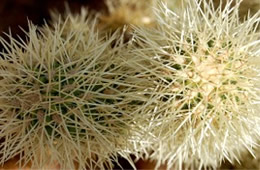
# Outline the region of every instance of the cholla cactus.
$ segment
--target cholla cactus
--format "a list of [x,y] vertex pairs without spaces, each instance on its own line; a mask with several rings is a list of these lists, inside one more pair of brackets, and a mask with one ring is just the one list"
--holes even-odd
[[63,22],[62,18],[54,27],[54,31],[47,27],[40,30],[31,25],[28,34],[28,42],[19,43],[11,37],[9,43],[1,40],[6,50],[0,61],[0,139],[4,141],[0,145],[0,163],[2,164],[16,155],[20,156],[20,167],[31,161],[33,168],[40,168],[52,163],[58,163],[62,169],[111,168],[113,162],[117,162],[118,153],[128,159],[128,153],[131,148],[130,142],[132,138],[132,123],[134,119],[131,114],[136,106],[129,96],[135,88],[134,85],[123,83],[127,76],[126,70],[120,63],[117,56],[122,44],[117,42],[118,34],[101,37],[96,31],[95,21],[88,18],[84,11],[79,22],[73,23],[78,20],[69,15]]
[[259,90],[260,70],[259,66],[260,52],[259,32],[256,28],[259,23],[259,12],[243,22],[239,22],[239,3],[231,8],[231,2],[223,9],[219,8],[213,9],[213,4],[207,4],[205,0],[199,1],[190,1],[188,8],[181,13],[177,15],[164,5],[157,11],[158,28],[154,29],[135,28],[135,47],[128,56],[136,57],[130,64],[141,65],[139,76],[151,81],[146,83],[146,92],[151,95],[149,108],[147,104],[142,110],[142,115],[149,114],[150,118],[148,123],[149,131],[157,140],[150,149],[151,153],[147,155],[152,159],[157,160],[159,165],[167,162],[168,168],[177,167],[182,170],[183,166],[200,168],[210,166],[214,168],[218,167],[224,158],[231,162],[239,159],[240,151],[245,148],[251,152],[256,140],[260,135],[260,120],[259,107],[260,95]]

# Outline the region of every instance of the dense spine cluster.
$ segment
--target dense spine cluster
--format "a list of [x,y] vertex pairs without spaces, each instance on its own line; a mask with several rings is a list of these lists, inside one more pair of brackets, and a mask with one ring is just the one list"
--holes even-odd
[[[109,16],[96,15],[83,9],[80,14],[74,15],[69,10],[65,16],[54,15],[51,23],[40,28],[30,24],[26,41],[17,41],[10,35],[10,43],[1,38],[1,43],[5,48],[1,54],[0,69],[0,165],[17,155],[20,159],[20,168],[30,161],[33,168],[42,168],[47,164],[57,164],[63,169],[112,169],[114,163],[118,163],[118,156],[125,157],[134,168],[132,154],[136,159],[145,158],[155,160],[158,167],[163,164],[167,164],[168,168],[189,169],[218,168],[224,159],[232,163],[240,162],[242,153],[247,152],[254,154],[260,146],[256,144],[260,137],[260,51],[259,12],[242,21],[239,15],[240,1],[231,1],[222,6],[215,8],[213,3],[207,0],[181,1],[148,1],[153,4],[154,10],[143,1],[115,0],[118,4],[107,1]],[[146,8],[143,16],[141,8]],[[180,10],[174,9],[181,6]]]
[[144,108],[144,113],[148,113],[151,117],[149,122],[151,129],[147,130],[157,138],[151,148],[151,153],[147,156],[158,161],[158,166],[162,163],[167,163],[169,168],[174,167],[182,169],[183,163],[186,169],[190,166],[201,167],[211,166],[215,168],[220,165],[222,160],[226,159],[232,162],[239,159],[240,152],[245,148],[252,152],[252,146],[256,146],[256,141],[259,137],[259,123],[260,119],[259,110],[260,95],[259,90],[259,80],[260,68],[258,64],[259,60],[259,33],[256,28],[259,23],[259,13],[242,22],[239,21],[239,3],[232,8],[230,3],[224,8],[213,9],[213,5],[205,3],[203,7],[198,4],[191,4],[178,16],[170,10],[167,6],[163,5],[157,11],[157,17],[158,27],[154,29],[148,29],[136,28],[134,33],[136,46],[141,47],[133,49],[128,56],[136,56],[136,63],[141,60],[149,61],[147,65],[142,64],[141,76],[151,81],[147,85],[154,94],[150,100],[154,101],[153,108],[149,107]]
[[79,22],[73,23],[75,18],[68,17],[53,25],[54,30],[47,26],[41,30],[31,25],[28,35],[28,42],[20,43],[12,38],[10,44],[2,40],[7,52],[1,53],[3,57],[0,61],[0,139],[5,140],[0,145],[1,163],[15,156],[20,154],[20,162],[32,161],[32,167],[41,168],[47,163],[56,161],[64,168],[74,169],[76,167],[83,168],[110,168],[115,160],[119,151],[122,156],[132,148],[127,142],[131,137],[131,123],[135,120],[130,114],[136,103],[126,96],[134,92],[134,85],[123,83],[126,78],[125,70],[117,58],[118,50],[123,45],[115,39],[118,38],[117,33],[110,36],[100,37],[96,30],[95,19],[89,19],[84,11]]

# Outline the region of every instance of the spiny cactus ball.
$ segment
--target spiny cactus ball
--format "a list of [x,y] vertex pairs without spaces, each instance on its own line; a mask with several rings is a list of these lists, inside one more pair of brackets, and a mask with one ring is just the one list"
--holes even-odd
[[[223,9],[213,9],[213,5],[203,1],[191,1],[188,7],[178,16],[163,4],[156,12],[158,25],[156,29],[135,28],[134,39],[135,48],[130,52],[129,56],[136,56],[132,63],[141,67],[139,76],[151,81],[146,83],[147,91],[151,96],[149,105],[142,108],[142,115],[149,114],[150,118],[146,125],[150,127],[149,131],[153,136],[149,141],[156,139],[150,150],[149,158],[157,160],[159,165],[166,162],[169,168],[174,167],[179,169],[191,167],[200,168],[210,166],[214,168],[218,167],[224,158],[231,162],[236,159],[240,159],[240,151],[245,148],[251,151],[256,139],[260,137],[260,114],[259,110],[260,92],[260,70],[259,66],[260,56],[260,34],[257,28],[259,21],[259,13],[242,22],[238,21],[239,4],[233,7],[229,4]],[[204,4],[202,9],[200,2]]]
[[78,20],[69,15],[65,20],[60,19],[52,29],[46,26],[40,30],[31,24],[27,42],[19,42],[10,36],[10,42],[0,39],[5,49],[0,60],[0,137],[3,141],[0,145],[0,160],[1,164],[15,156],[20,155],[20,168],[30,161],[33,168],[40,168],[47,164],[58,163],[62,169],[111,168],[113,161],[117,161],[117,152],[126,157],[130,146],[127,142],[131,135],[131,124],[133,117],[125,113],[131,113],[135,104],[125,96],[132,91],[133,87],[122,82],[126,78],[125,69],[117,60],[118,50],[121,44],[117,42],[118,35],[100,36],[96,31],[95,21],[88,18],[85,11],[83,15],[79,16],[81,22],[73,23]]

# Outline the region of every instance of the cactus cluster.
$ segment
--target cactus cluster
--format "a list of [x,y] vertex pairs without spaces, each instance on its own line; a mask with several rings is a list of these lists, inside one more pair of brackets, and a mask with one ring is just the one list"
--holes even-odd
[[260,68],[258,64],[259,60],[259,32],[256,31],[256,27],[259,23],[259,14],[255,15],[243,22],[239,22],[239,4],[232,7],[228,4],[224,9],[218,8],[214,10],[211,4],[204,4],[203,11],[198,3],[194,5],[190,3],[179,17],[165,6],[157,11],[158,28],[152,29],[135,28],[135,42],[141,49],[132,49],[129,55],[141,59],[149,61],[149,65],[142,65],[144,76],[149,76],[151,90],[154,94],[151,100],[155,101],[152,108],[145,108],[145,113],[151,114],[150,122],[154,123],[149,130],[158,140],[151,147],[151,153],[148,158],[158,160],[158,166],[162,163],[167,163],[169,167],[182,167],[183,162],[187,169],[189,166],[202,167],[210,166],[217,167],[224,158],[231,162],[238,160],[242,147],[252,151],[252,146],[256,145],[255,141],[259,136],[260,125],[259,108],[260,95],[259,90],[259,78]]
[[0,139],[5,140],[0,145],[1,163],[17,155],[21,157],[20,162],[32,161],[32,167],[42,167],[53,161],[58,161],[62,168],[74,169],[77,165],[80,169],[86,167],[93,169],[98,168],[111,168],[113,159],[117,155],[116,150],[124,156],[124,151],[128,151],[127,141],[131,139],[131,122],[135,121],[131,113],[132,109],[137,106],[136,102],[127,97],[135,89],[134,85],[124,83],[126,78],[125,71],[117,58],[121,44],[116,39],[118,33],[108,36],[100,36],[96,30],[95,19],[91,20],[87,16],[85,11],[81,15],[81,22],[73,23],[77,19],[69,17],[54,24],[52,29],[46,26],[40,30],[31,24],[28,34],[28,42],[19,42],[11,38],[9,43],[2,39],[2,43],[6,48],[7,52],[3,53],[0,62],[0,95]]
[[[166,0],[162,2],[150,1],[154,6],[153,10],[142,1],[119,0],[119,7],[107,1],[110,14],[106,17],[90,13],[85,9],[76,15],[69,12],[61,17],[55,14],[51,22],[39,28],[30,23],[26,41],[18,41],[10,36],[9,42],[1,38],[1,43],[5,48],[0,57],[0,141],[0,165],[17,155],[20,157],[19,166],[21,167],[30,161],[33,168],[41,168],[50,163],[58,163],[62,169],[112,169],[114,163],[118,163],[118,156],[126,158],[135,169],[131,155],[137,159],[142,158],[156,160],[157,168],[166,163],[168,168],[200,168],[218,168],[224,159],[232,163],[240,162],[242,153],[246,151],[253,153],[257,150],[257,142],[260,138],[260,85],[260,33],[258,29],[260,12],[242,21],[239,15],[240,2],[233,1],[215,9],[213,3],[206,0],[182,1],[183,8],[174,12],[175,3]],[[143,19],[140,11],[143,6],[148,7]],[[149,19],[153,26],[148,28],[144,19]],[[122,18],[116,18],[118,10]],[[137,11],[136,15],[131,15],[131,11]],[[114,19],[120,20],[119,26]]]

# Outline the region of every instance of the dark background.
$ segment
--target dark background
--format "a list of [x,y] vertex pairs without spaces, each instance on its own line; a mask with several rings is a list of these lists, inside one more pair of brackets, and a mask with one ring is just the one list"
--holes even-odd
[[49,11],[56,9],[61,12],[65,11],[64,10],[65,4],[66,1],[68,3],[72,11],[75,12],[79,11],[82,6],[85,6],[91,9],[96,10],[103,10],[105,7],[103,0],[66,0],[68,1],[62,0],[0,0],[0,36],[3,36],[3,32],[9,32],[10,28],[13,35],[18,35],[24,37],[23,31],[18,27],[21,27],[26,30],[28,30],[28,20],[32,21],[34,24],[39,25],[43,24],[44,20],[48,21],[50,18]]

